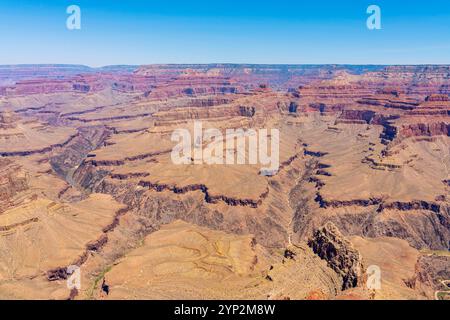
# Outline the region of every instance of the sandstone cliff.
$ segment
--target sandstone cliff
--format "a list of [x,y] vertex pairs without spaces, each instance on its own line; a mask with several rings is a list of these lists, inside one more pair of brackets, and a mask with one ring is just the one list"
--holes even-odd
[[362,258],[360,254],[353,246],[350,241],[343,236],[334,224],[329,222],[315,232],[313,236],[309,241],[308,244],[313,250],[313,251],[323,259],[327,261],[328,265],[340,275],[343,281],[342,288],[343,290],[360,286],[362,282],[363,272]]

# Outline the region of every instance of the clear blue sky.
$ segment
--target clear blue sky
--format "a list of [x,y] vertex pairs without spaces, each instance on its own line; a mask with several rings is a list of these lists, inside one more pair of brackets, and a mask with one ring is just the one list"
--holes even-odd
[[[299,64],[322,63],[378,64],[450,64],[450,0],[329,0],[271,0],[213,0],[207,1],[145,0],[54,0],[40,1],[0,0],[0,64],[39,63],[70,63],[94,66],[117,64],[184,63],[286,63]],[[371,4],[380,5],[382,12],[382,30],[369,31],[366,27],[366,9]],[[72,31],[66,30],[66,7],[72,4],[80,5],[82,15],[81,30]]]

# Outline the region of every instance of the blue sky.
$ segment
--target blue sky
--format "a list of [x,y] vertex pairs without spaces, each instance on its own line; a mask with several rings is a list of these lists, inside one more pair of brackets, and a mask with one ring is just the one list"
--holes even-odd
[[[369,0],[317,0],[313,1],[291,0],[213,0],[207,1],[149,0],[143,1],[135,0],[54,0],[40,1],[0,0],[0,64],[39,63],[69,63],[96,66],[116,64],[185,63],[253,63],[326,64],[450,64],[450,0]],[[366,8],[372,4],[379,5],[382,11],[382,30],[367,30],[366,25]],[[66,27],[66,8],[73,3],[81,7],[81,30],[68,31]]]

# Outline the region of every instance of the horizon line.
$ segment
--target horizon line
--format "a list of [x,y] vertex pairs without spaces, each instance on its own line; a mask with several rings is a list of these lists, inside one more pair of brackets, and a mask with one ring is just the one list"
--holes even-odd
[[154,63],[132,64],[125,64],[121,63],[117,64],[110,64],[97,66],[93,66],[88,64],[70,63],[28,63],[0,64],[0,67],[47,66],[86,67],[92,69],[98,69],[112,67],[129,67],[152,66],[217,66],[222,65],[226,66],[237,65],[262,66],[376,66],[446,66],[450,66],[450,63],[415,63],[411,64],[387,63],[348,63],[252,63],[216,62],[209,63]]

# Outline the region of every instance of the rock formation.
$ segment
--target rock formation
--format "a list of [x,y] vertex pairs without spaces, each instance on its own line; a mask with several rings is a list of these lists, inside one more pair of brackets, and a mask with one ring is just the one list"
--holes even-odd
[[13,129],[15,128],[17,124],[16,122],[18,119],[19,118],[12,113],[13,112],[7,111],[2,111],[4,112],[0,112],[0,129]]
[[339,274],[343,281],[342,288],[343,290],[356,287],[362,285],[363,279],[363,271],[362,258],[360,254],[353,246],[350,241],[344,237],[333,223],[329,222],[315,232],[313,236],[309,241],[308,244],[318,256],[327,261],[328,265]]

